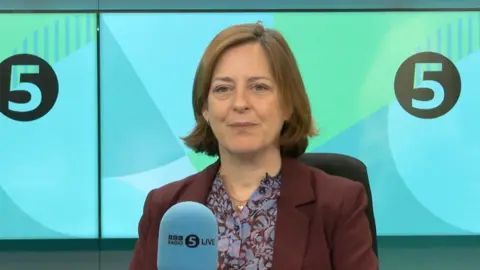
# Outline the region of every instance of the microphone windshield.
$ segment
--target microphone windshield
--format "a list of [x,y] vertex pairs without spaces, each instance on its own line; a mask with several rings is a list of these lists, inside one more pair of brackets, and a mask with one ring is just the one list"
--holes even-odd
[[160,223],[159,232],[157,262],[157,266],[159,270],[217,270],[218,254],[217,244],[218,240],[218,230],[216,218],[212,212],[205,206],[199,203],[193,202],[183,202],[176,204],[166,211]]

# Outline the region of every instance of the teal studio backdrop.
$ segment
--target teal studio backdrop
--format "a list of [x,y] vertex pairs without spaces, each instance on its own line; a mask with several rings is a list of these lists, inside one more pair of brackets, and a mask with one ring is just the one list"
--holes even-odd
[[[0,6],[0,84],[0,253],[19,252],[100,252],[127,252],[133,249],[143,204],[148,191],[196,172],[212,162],[211,158],[193,153],[179,141],[194,125],[190,100],[192,79],[203,50],[218,31],[233,24],[261,21],[267,26],[280,30],[287,38],[297,58],[321,133],[319,137],[311,141],[307,152],[335,152],[357,157],[367,165],[372,188],[379,241],[381,269],[448,269],[457,270],[480,269],[480,178],[475,170],[480,156],[480,127],[476,118],[480,113],[480,94],[477,90],[480,65],[480,2],[473,0],[440,1],[432,0],[243,1],[208,0],[204,1],[104,0],[63,1],[59,0],[2,0]],[[432,88],[433,99],[407,103],[397,98],[420,87]],[[447,79],[447,84],[428,79],[431,71]],[[434,53],[429,62],[417,65],[424,52]],[[411,69],[404,70],[404,61],[413,61]],[[27,80],[37,77],[44,85]],[[454,83],[455,73],[460,77],[460,82]],[[441,105],[445,110],[434,110]]]

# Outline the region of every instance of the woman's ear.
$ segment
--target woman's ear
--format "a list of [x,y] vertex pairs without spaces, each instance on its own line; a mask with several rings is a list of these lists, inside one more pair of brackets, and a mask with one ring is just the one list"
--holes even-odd
[[204,119],[207,123],[209,123],[208,112],[209,111],[205,108],[202,113],[202,115]]
[[293,114],[292,112],[287,112],[289,113],[284,113],[284,122],[288,122],[292,118]]
[[290,121],[293,116],[293,106],[288,106],[284,103],[282,103],[282,110],[284,118],[284,122],[286,122]]

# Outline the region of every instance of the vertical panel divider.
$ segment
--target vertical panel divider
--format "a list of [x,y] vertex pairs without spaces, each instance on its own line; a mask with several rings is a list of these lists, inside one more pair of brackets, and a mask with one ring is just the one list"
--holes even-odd
[[101,128],[102,124],[101,109],[101,60],[100,24],[101,24],[100,17],[100,12],[98,9],[95,14],[96,18],[96,47],[97,81],[97,150],[98,156],[97,154],[98,169],[97,167],[98,175],[98,186],[97,190],[98,196],[98,237],[97,241],[98,245],[98,269],[101,269],[102,257],[102,145]]

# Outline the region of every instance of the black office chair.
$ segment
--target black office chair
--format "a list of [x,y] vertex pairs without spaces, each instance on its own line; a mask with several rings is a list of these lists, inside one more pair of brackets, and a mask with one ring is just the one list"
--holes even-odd
[[370,223],[370,228],[372,236],[372,247],[378,258],[378,250],[376,232],[376,228],[371,191],[366,167],[364,163],[357,159],[346,155],[329,153],[307,153],[302,155],[299,160],[306,165],[320,169],[329,174],[343,177],[363,184],[367,193],[368,199],[367,215]]

